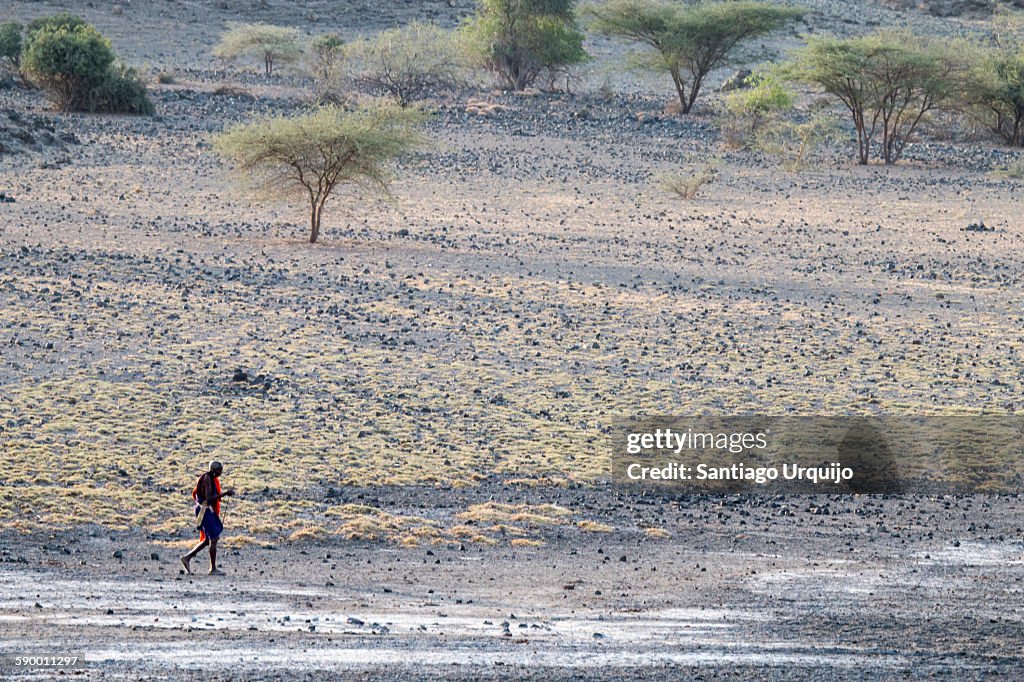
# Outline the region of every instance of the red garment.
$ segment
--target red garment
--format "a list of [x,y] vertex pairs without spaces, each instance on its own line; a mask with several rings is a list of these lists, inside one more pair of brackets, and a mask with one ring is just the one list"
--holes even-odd
[[[204,473],[198,480],[192,492],[192,496],[198,505],[199,499],[200,489],[203,483],[203,478],[209,474]],[[219,517],[220,513],[220,499],[214,500],[210,506],[213,512]],[[221,485],[218,477],[213,478],[215,494],[219,496],[221,493]],[[200,529],[200,541],[206,541],[205,533]]]

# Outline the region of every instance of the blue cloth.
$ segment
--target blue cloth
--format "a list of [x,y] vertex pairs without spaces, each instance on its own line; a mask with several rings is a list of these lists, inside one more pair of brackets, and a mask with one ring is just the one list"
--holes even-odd
[[[200,527],[198,528],[205,534],[205,538],[214,540],[218,539],[223,530],[223,525],[217,514],[211,508],[207,508]],[[201,507],[200,503],[196,503],[194,513],[198,517]]]

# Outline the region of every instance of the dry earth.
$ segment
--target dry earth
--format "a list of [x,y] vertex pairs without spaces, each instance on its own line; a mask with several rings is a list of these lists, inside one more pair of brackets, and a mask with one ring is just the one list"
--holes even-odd
[[[346,194],[331,203],[322,244],[307,246],[301,209],[252,203],[231,186],[209,148],[208,134],[258,111],[291,111],[303,105],[307,84],[299,74],[264,78],[225,68],[207,55],[225,21],[246,17],[354,36],[417,17],[454,25],[469,9],[462,3],[268,3],[254,7],[192,2],[48,3],[16,1],[7,5],[19,20],[69,7],[100,26],[128,62],[174,73],[175,83],[151,86],[159,115],[151,118],[54,114],[34,91],[0,89],[1,140],[17,153],[1,154],[0,249],[0,443],[2,449],[0,649],[81,652],[99,662],[93,677],[180,677],[196,666],[239,679],[310,676],[341,668],[354,677],[567,679],[945,677],[1020,676],[1024,516],[1017,496],[934,499],[636,499],[608,488],[608,432],[614,420],[640,413],[916,413],[1021,409],[1020,181],[991,173],[1020,159],[1014,152],[934,129],[897,168],[853,167],[847,146],[826,151],[811,170],[795,176],[755,153],[722,151],[710,108],[689,119],[664,115],[665,83],[610,68],[623,48],[603,40],[590,45],[597,58],[573,94],[511,95],[478,90],[434,101],[430,148],[402,163],[390,205]],[[229,578],[220,585],[178,575],[175,554],[189,544],[187,492],[211,456],[228,462],[227,482],[243,493],[227,505]],[[867,4],[816,1],[802,31],[858,32],[895,21],[949,34],[982,28],[978,20],[943,19]],[[681,202],[654,185],[656,173],[700,165],[720,157],[720,178],[695,202]],[[507,106],[492,117],[465,112],[469,96]],[[199,637],[215,655],[189,660]],[[252,96],[214,96],[227,83]],[[964,231],[982,220],[992,231]]]

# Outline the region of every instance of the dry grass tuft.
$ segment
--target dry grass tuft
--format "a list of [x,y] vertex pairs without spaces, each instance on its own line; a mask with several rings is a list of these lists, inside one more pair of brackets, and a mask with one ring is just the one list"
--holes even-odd
[[457,514],[457,518],[467,521],[472,521],[482,523],[521,523],[533,526],[563,525],[569,523],[573,512],[568,509],[556,505],[550,504],[532,506],[524,504],[518,505],[505,504],[493,502],[488,502],[482,504],[472,505],[467,511]]
[[511,540],[510,545],[514,547],[539,547],[544,546],[544,542],[540,540],[535,540],[523,538],[518,538]]
[[614,531],[614,527],[603,523],[589,520],[583,520],[576,523],[576,525],[582,530],[588,532],[608,533]]
[[667,173],[656,176],[656,182],[662,189],[675,195],[684,200],[689,201],[696,199],[702,189],[716,180],[718,175],[717,164],[708,164],[698,170],[681,173]]
[[509,107],[500,104],[487,102],[488,101],[472,98],[467,101],[465,109],[466,113],[474,114],[480,116],[492,116],[509,110]]

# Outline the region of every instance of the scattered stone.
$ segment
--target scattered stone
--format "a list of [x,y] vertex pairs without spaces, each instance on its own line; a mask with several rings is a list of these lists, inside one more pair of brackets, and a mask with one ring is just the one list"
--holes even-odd
[[960,231],[973,232],[994,232],[996,228],[992,227],[987,227],[983,221],[978,221],[980,222],[970,224]]
[[[938,17],[988,17],[992,16],[994,4],[991,0],[883,0],[883,3],[891,7],[904,10],[913,9]],[[1017,8],[1024,8],[1024,0],[1010,0],[1004,4],[1007,4]]]

